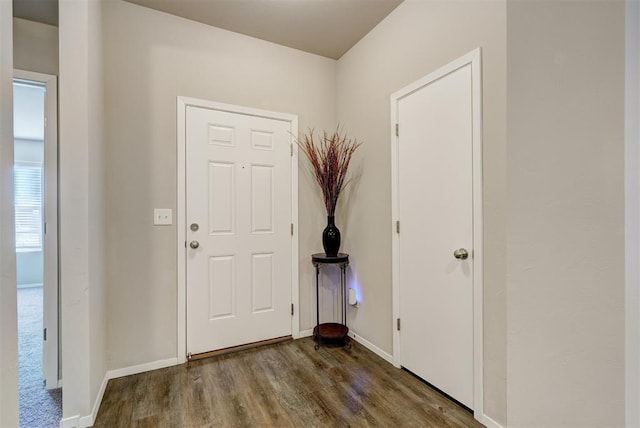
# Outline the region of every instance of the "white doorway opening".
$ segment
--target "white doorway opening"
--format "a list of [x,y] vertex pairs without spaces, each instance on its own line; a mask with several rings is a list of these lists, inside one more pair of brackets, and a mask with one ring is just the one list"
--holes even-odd
[[58,188],[57,99],[57,80],[55,76],[19,70],[14,71],[14,169],[16,262],[18,297],[19,375],[21,424],[47,424],[59,422],[61,414],[61,396],[59,330],[58,228]]

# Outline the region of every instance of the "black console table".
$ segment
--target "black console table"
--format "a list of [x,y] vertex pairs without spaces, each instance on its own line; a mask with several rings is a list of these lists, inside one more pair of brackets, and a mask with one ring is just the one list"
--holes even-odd
[[[313,332],[314,338],[316,342],[315,349],[318,350],[323,341],[328,342],[339,342],[350,348],[351,344],[348,340],[348,331],[346,313],[347,300],[346,279],[346,269],[349,264],[349,255],[344,253],[340,253],[335,257],[329,257],[322,253],[312,254],[312,262],[316,270],[316,308],[317,322]],[[330,323],[320,323],[319,301],[319,278],[320,268],[326,265],[337,265],[340,269],[340,285],[339,294],[341,313],[341,323],[332,322]]]

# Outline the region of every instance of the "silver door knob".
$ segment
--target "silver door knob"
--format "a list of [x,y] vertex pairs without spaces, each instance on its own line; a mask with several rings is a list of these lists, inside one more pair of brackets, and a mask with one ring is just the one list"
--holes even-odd
[[464,260],[468,258],[468,252],[466,249],[462,248],[455,250],[453,254],[456,259]]
[[190,246],[192,249],[196,249],[199,248],[199,242],[194,240],[190,242]]

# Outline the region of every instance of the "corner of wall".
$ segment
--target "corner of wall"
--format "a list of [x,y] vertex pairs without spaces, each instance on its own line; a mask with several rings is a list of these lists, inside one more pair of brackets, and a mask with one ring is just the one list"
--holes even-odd
[[106,296],[104,194],[104,159],[102,65],[102,6],[100,2],[85,0],[74,2],[59,2],[60,77],[59,94],[60,212],[60,258],[62,333],[62,352],[64,387],[63,415],[66,424],[74,423],[76,416],[78,426],[90,426],[104,391],[106,370]]

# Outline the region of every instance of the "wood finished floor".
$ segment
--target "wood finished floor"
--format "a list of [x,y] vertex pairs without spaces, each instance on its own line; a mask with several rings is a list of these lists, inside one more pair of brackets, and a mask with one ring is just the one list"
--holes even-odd
[[121,378],[109,381],[94,427],[364,427],[369,426],[392,427],[482,427],[467,410],[448,400],[408,373],[393,367],[355,341],[351,350],[323,347],[315,352],[312,338],[305,338]]

